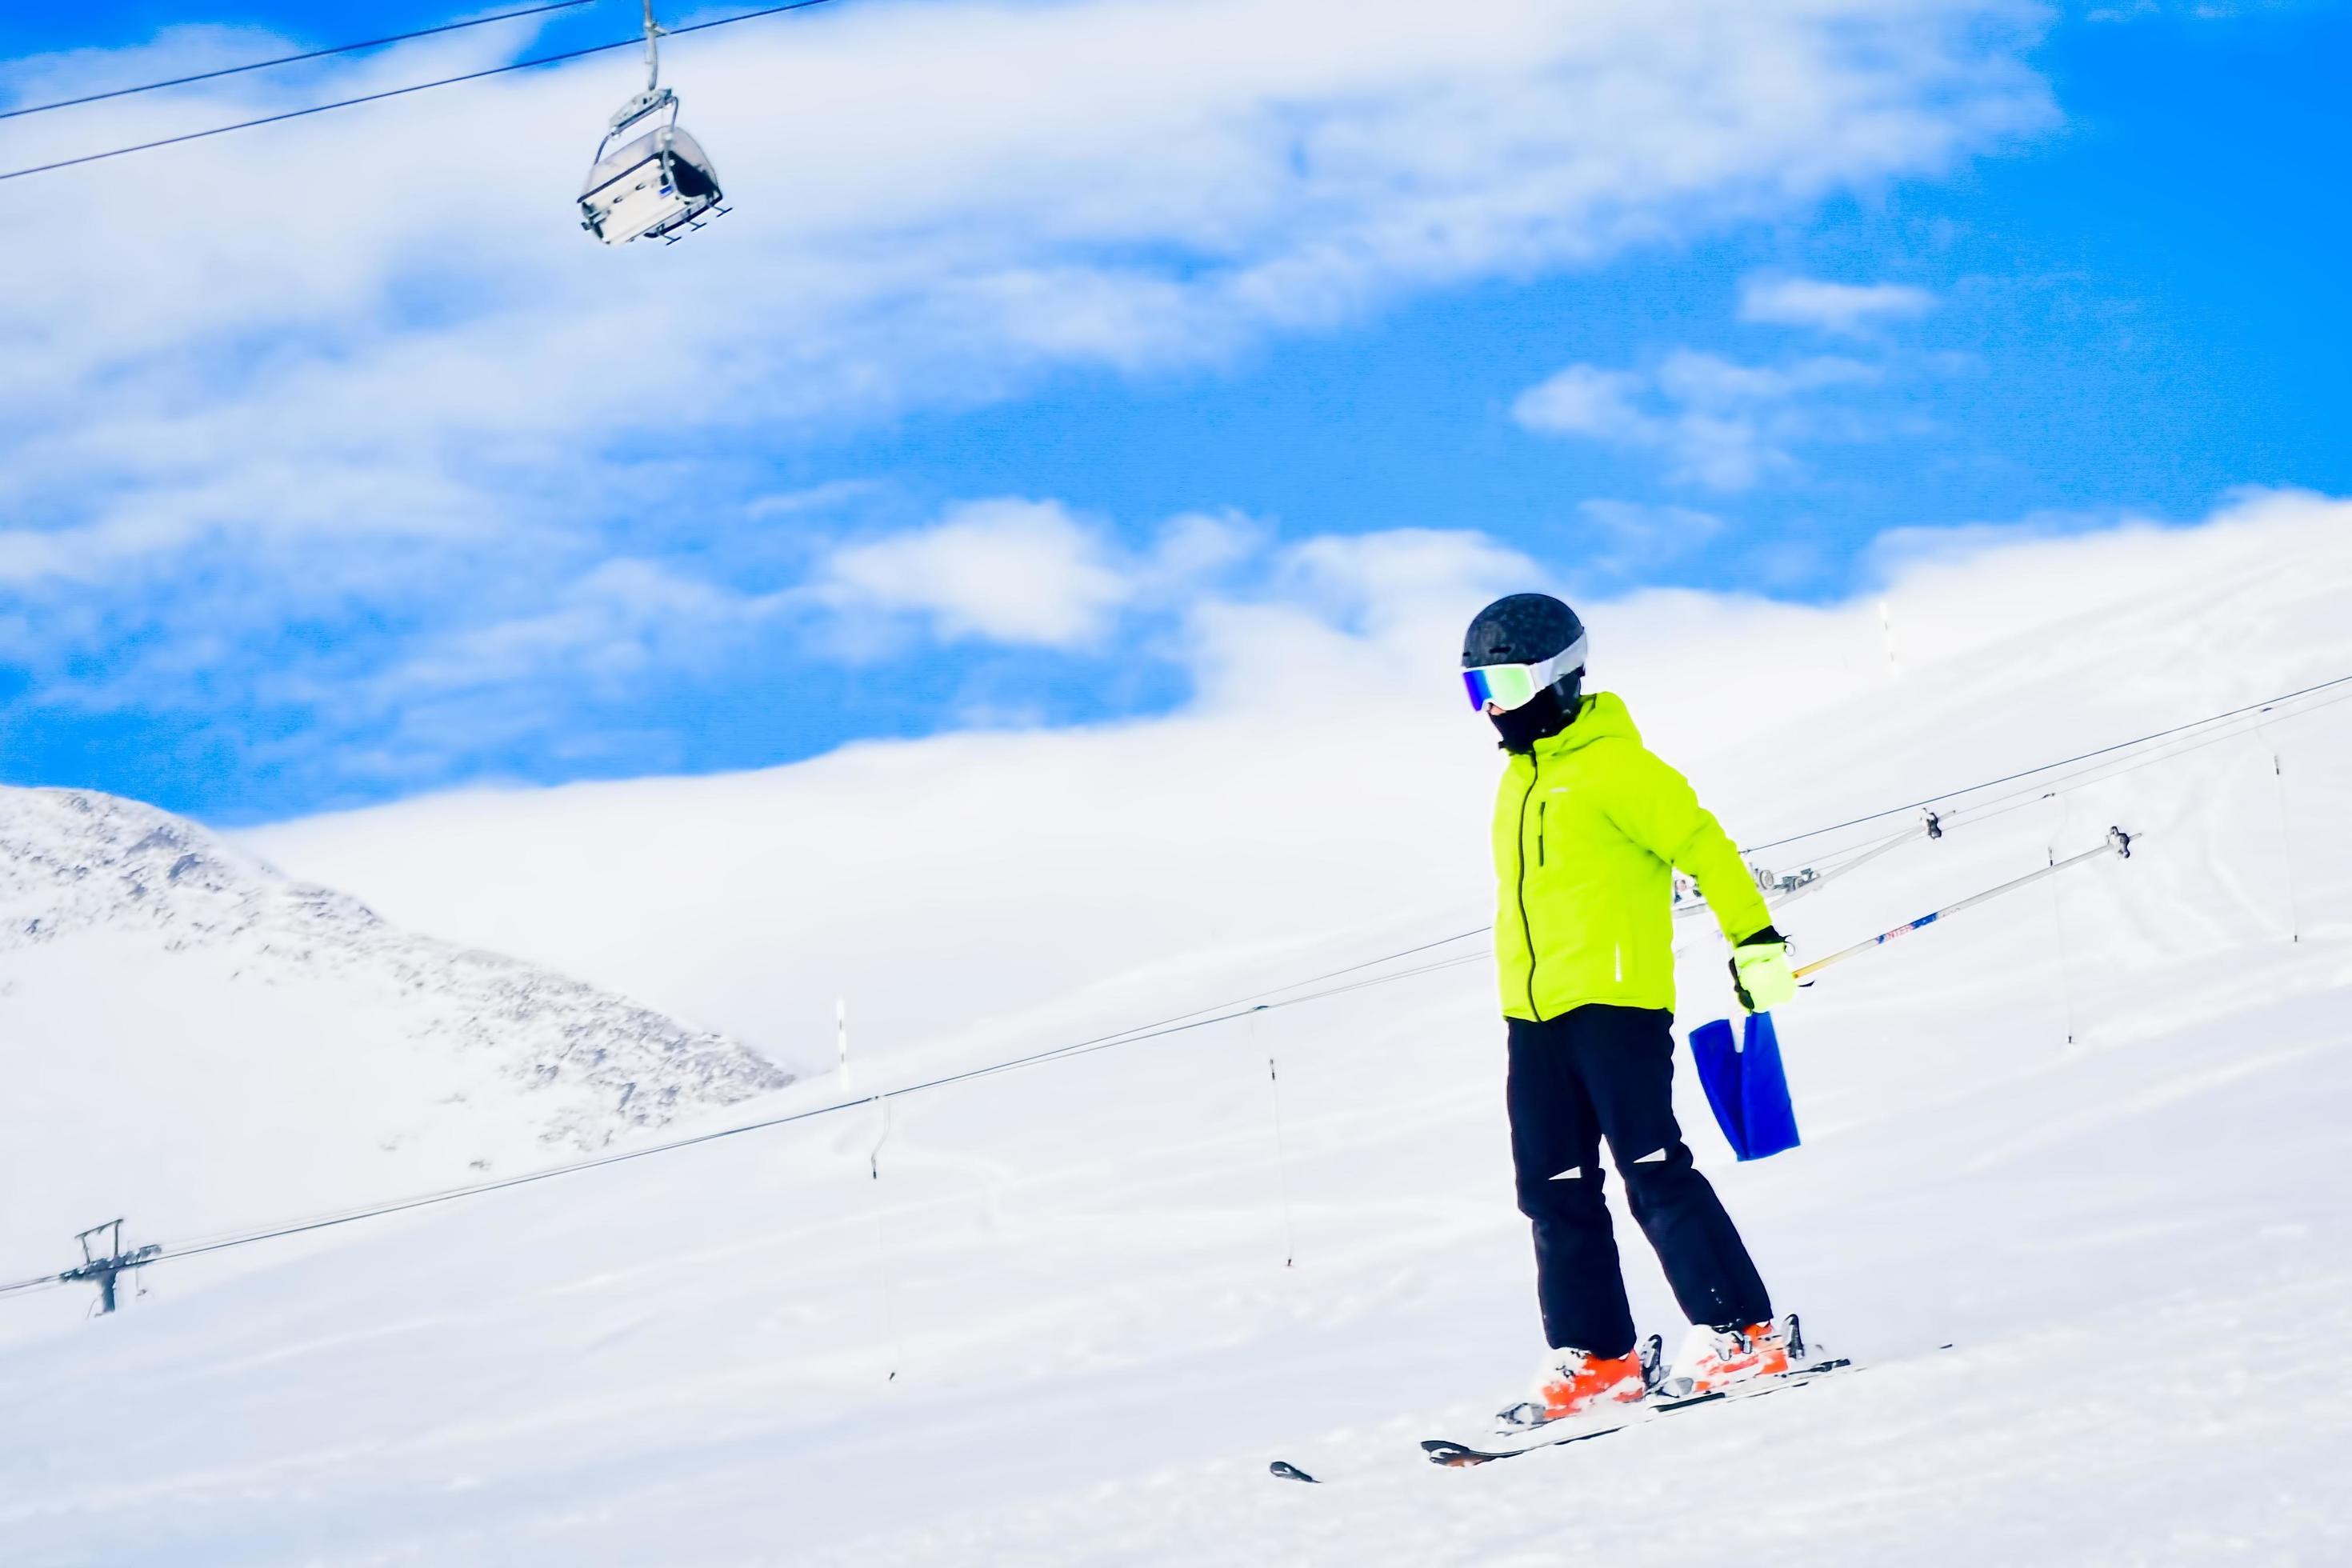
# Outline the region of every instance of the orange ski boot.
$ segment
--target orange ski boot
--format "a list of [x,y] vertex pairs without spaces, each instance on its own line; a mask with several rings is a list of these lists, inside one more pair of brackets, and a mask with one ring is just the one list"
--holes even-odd
[[1497,1431],[1507,1434],[1521,1432],[1611,1405],[1636,1403],[1643,1398],[1647,1389],[1643,1361],[1635,1352],[1613,1358],[1596,1358],[1576,1348],[1549,1349],[1538,1371],[1532,1396],[1497,1414]]
[[1694,1324],[1661,1385],[1661,1392],[1671,1398],[1685,1398],[1717,1391],[1744,1382],[1783,1374],[1793,1369],[1790,1333],[1769,1321],[1733,1329],[1718,1329]]

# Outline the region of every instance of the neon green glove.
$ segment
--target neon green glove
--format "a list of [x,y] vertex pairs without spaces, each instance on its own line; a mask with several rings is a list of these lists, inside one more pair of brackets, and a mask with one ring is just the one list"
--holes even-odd
[[1798,986],[1788,955],[1788,942],[1774,927],[1768,925],[1736,946],[1729,963],[1735,991],[1742,1006],[1751,1013],[1769,1011],[1791,1000]]

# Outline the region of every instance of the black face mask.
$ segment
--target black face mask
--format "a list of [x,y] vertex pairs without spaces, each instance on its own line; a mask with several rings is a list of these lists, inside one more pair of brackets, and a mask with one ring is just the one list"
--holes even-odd
[[1538,692],[1532,700],[1519,708],[1489,716],[1500,736],[1503,748],[1511,752],[1528,752],[1536,742],[1559,732],[1573,721],[1580,704],[1581,671]]

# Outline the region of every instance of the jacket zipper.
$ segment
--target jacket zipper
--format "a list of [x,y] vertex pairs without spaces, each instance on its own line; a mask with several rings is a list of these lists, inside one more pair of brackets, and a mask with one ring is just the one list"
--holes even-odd
[[1531,770],[1530,782],[1523,796],[1518,819],[1518,873],[1517,896],[1528,957],[1527,994],[1530,1014],[1536,1022],[1543,1021],[1536,998],[1535,980],[1536,967],[1536,950],[1526,899],[1525,822],[1527,805],[1534,795],[1539,779],[1539,761],[1531,747],[1528,753]]
[[1548,812],[1548,800],[1538,801],[1538,863],[1539,868],[1545,866],[1547,858]]

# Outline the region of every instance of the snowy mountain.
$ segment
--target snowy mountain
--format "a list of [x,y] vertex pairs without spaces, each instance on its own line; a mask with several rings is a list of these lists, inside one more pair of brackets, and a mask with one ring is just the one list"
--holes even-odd
[[[37,1235],[52,1251],[71,1220],[125,1211],[148,1224],[194,1217],[202,1194],[222,1205],[208,1220],[247,1215],[257,1203],[365,1197],[609,1144],[633,1131],[783,1088],[792,1075],[740,1045],[535,965],[400,931],[347,895],[287,878],[193,823],[136,803],[84,791],[0,789],[0,1029],[12,1081],[28,1089],[5,1113],[7,1162],[16,1177],[5,1231],[11,1241]],[[73,1111],[162,1152],[201,1117],[202,1149],[135,1173],[107,1137],[79,1139]]]
[[[1906,841],[1780,911],[1811,957],[2097,844],[2112,822],[2143,834],[2129,862],[2107,857],[1852,961],[1780,1013],[1803,1146],[1737,1165],[1685,1069],[1679,1114],[1779,1300],[1861,1373],[1480,1471],[1430,1468],[1413,1440],[1465,1434],[1522,1389],[1537,1348],[1526,1224],[1512,1209],[1498,1033],[1473,894],[1496,760],[1471,715],[1426,708],[1417,687],[1287,715],[1202,710],[1163,723],[881,746],[759,775],[465,796],[255,834],[272,857],[525,950],[719,1012],[820,1014],[843,952],[869,956],[856,1087],[804,1081],[771,1103],[806,1121],[237,1256],[233,1276],[169,1263],[115,1320],[86,1325],[82,1289],[0,1300],[0,1537],[11,1563],[2326,1563],[2352,1556],[2336,1457],[2352,1448],[2352,1399],[2326,1345],[2352,1281],[2352,853],[2331,826],[2352,792],[2352,686],[2198,726],[2204,715],[2352,673],[2352,510],[2284,497],[2197,528],[1993,541],[1895,573],[1884,600],[1811,609],[1696,595],[1590,608],[1606,680],[1746,843],[1780,872],[1833,868],[1903,832]],[[87,1142],[149,1184],[236,1152],[172,1146],[174,1108],[91,1109],[48,1100],[23,1176]],[[1444,667],[1467,584],[1436,584],[1429,615],[1379,619],[1333,668]],[[916,1079],[1252,997],[1288,1005],[929,1090]],[[2173,734],[1959,797],[1932,841],[1907,811],[1827,833],[1810,829],[2170,729]],[[1630,1286],[1644,1330],[1677,1326],[1672,1295],[1619,1207]],[[1721,947],[1702,937],[1682,965],[1685,1026],[1725,1007]],[[1763,648],[1791,695],[1758,724],[1747,670]],[[239,1222],[308,1207],[283,1184],[247,1190]],[[767,899],[786,859],[803,895],[756,922],[732,899]],[[162,1032],[117,1063],[123,1079],[173,1072]],[[112,1213],[11,1187],[9,1211]],[[1324,1479],[1313,1488],[1268,1477],[1277,1457]],[[136,1422],[93,1388],[136,1388]]]

